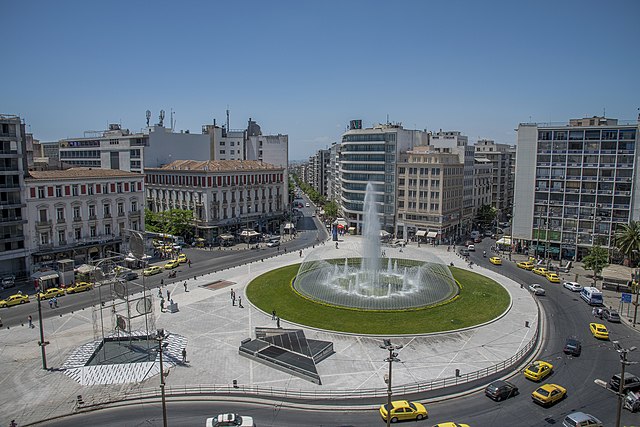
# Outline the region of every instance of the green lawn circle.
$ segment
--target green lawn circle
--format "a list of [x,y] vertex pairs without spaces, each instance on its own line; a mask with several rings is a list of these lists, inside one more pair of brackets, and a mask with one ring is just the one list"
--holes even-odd
[[291,284],[301,264],[295,264],[269,271],[257,277],[249,283],[246,290],[247,298],[258,308],[269,314],[274,310],[281,319],[315,328],[349,333],[382,335],[421,334],[455,330],[482,324],[492,320],[504,313],[510,303],[509,293],[495,281],[476,273],[453,267],[449,267],[460,288],[458,295],[446,303],[420,309],[389,311],[370,311],[349,309],[324,305],[305,298],[296,293]]

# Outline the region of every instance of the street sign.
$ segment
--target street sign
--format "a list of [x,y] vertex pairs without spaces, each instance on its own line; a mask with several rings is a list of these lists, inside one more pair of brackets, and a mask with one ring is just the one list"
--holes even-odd
[[622,293],[621,296],[621,302],[626,303],[631,303],[632,299],[632,294],[628,293]]

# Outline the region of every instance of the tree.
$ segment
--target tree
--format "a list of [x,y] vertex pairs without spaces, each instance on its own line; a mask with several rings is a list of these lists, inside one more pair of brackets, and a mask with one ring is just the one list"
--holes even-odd
[[588,254],[582,259],[585,269],[589,270],[593,270],[594,274],[593,275],[594,285],[595,287],[597,277],[602,271],[605,267],[609,265],[608,258],[608,253],[607,249],[597,245],[592,247]]
[[640,221],[632,221],[628,224],[621,224],[615,234],[616,244],[617,249],[630,260],[631,266],[635,266],[640,252]]
[[145,211],[145,230],[152,232],[169,234],[182,237],[188,239],[193,236],[193,222],[194,216],[192,210],[172,209],[170,210],[155,213],[148,210]]
[[481,227],[486,229],[490,227],[490,226],[496,218],[497,210],[490,205],[482,205],[478,210],[476,217],[476,221]]
[[324,205],[325,217],[332,219],[332,220],[336,218],[338,213],[338,205],[333,201],[329,202]]

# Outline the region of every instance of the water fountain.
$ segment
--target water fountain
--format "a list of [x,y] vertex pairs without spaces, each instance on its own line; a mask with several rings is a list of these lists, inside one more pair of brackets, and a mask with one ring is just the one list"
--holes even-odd
[[[369,310],[399,310],[433,305],[451,298],[457,293],[458,289],[449,269],[433,257],[429,260],[415,260],[403,258],[385,258],[381,256],[380,229],[375,192],[372,184],[368,182],[364,199],[363,220],[361,245],[359,249],[361,257],[320,258],[315,256],[316,252],[310,253],[300,267],[294,282],[295,289],[304,296],[319,302],[337,306]],[[422,256],[430,257],[426,251]]]

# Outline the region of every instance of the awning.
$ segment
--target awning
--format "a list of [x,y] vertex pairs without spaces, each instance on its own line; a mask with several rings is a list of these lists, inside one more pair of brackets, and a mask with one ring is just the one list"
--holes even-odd
[[285,230],[292,229],[296,228],[295,227],[294,224],[289,222],[290,223],[286,223],[284,227]]
[[435,231],[429,231],[426,236],[426,237],[431,238],[435,238],[437,236],[437,232]]
[[253,230],[243,230],[240,234],[240,236],[245,237],[253,237],[258,235],[261,234]]
[[419,230],[416,232],[416,236],[418,237],[422,237],[426,236],[427,231],[425,230]]
[[58,279],[59,277],[58,273],[53,271],[48,271],[44,272],[37,272],[33,274],[32,273],[32,278],[35,279],[43,281],[46,280]]
[[350,227],[349,226],[348,231],[355,231],[356,229],[356,227]]
[[337,219],[337,220],[333,222],[333,224],[338,226],[338,228],[346,228],[348,225],[347,221],[343,219]]
[[509,237],[504,237],[496,241],[496,244],[499,245],[511,245],[511,238]]
[[230,240],[234,239],[234,236],[233,236],[229,234],[224,234],[218,237],[221,239],[226,240]]

